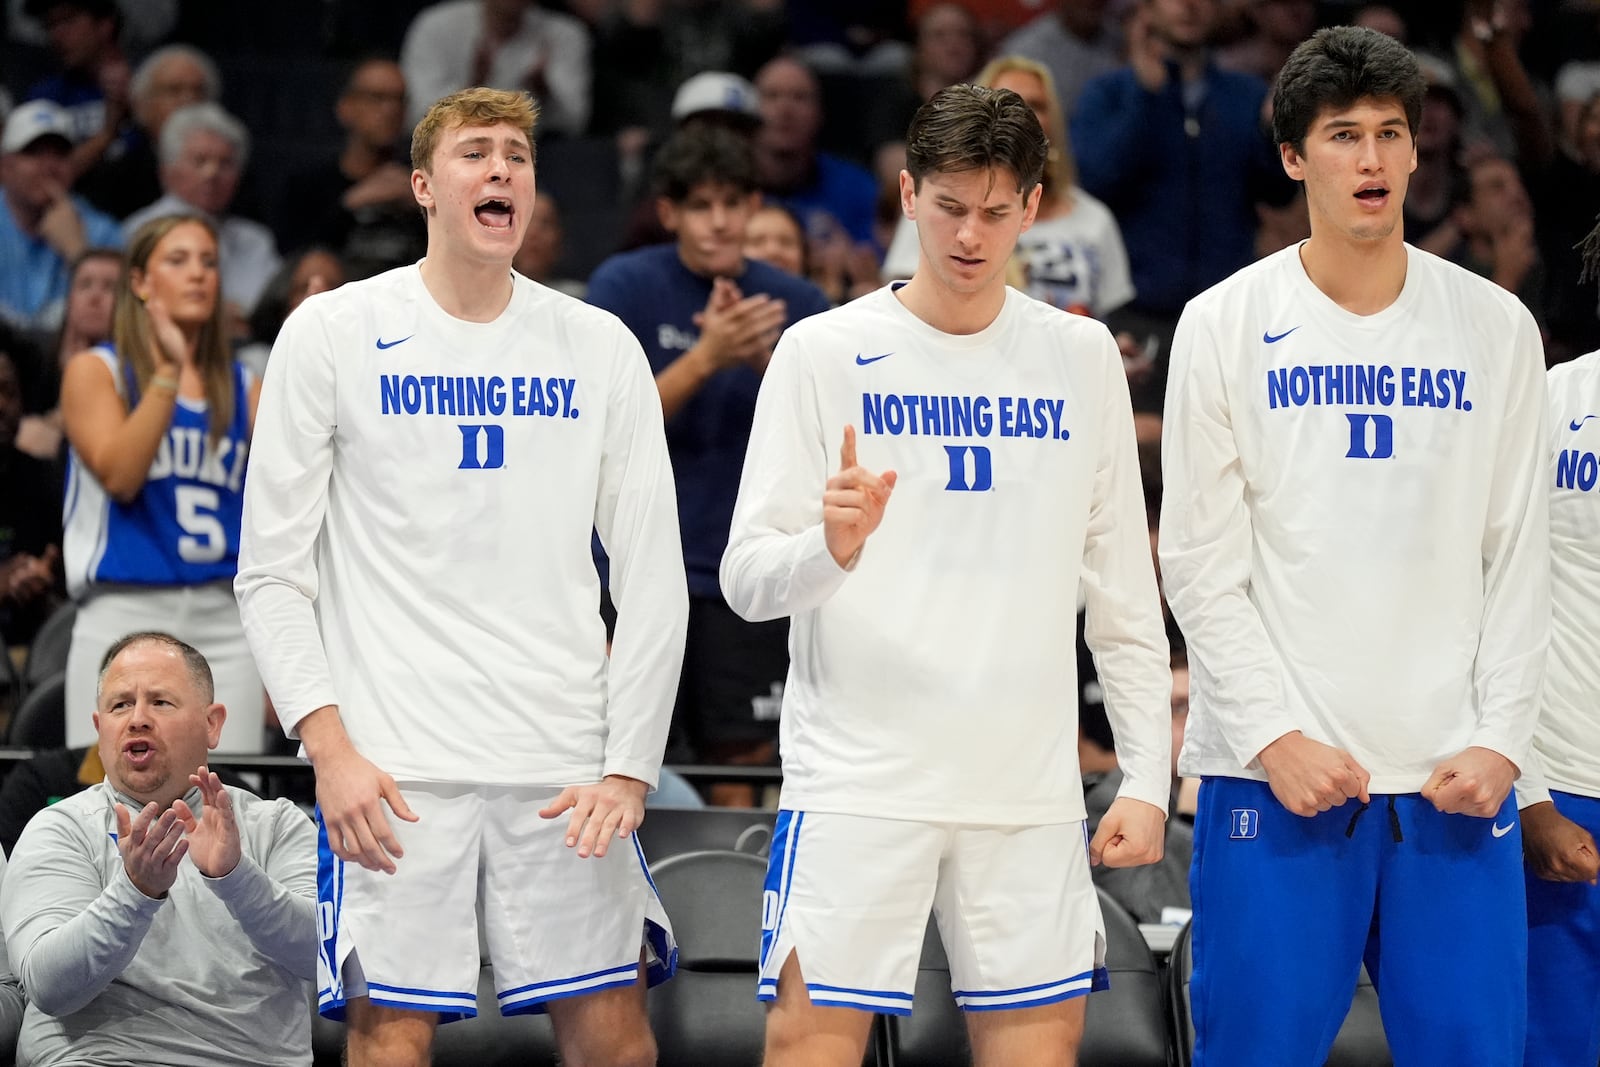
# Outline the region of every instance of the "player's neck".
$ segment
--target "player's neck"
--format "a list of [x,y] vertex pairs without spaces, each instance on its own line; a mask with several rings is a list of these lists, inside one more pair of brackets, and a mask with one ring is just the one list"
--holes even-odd
[[911,280],[893,292],[905,308],[927,324],[944,333],[961,336],[978,333],[990,326],[1002,311],[1006,297],[1006,289],[1003,279],[997,278],[993,284],[973,293],[958,293],[937,284],[928,271],[918,271]]
[[467,259],[431,249],[419,268],[424,286],[441,309],[453,317],[474,322],[491,322],[503,312],[510,301],[512,282],[509,263]]
[[1397,229],[1391,237],[1373,241],[1358,241],[1314,235],[1299,247],[1300,261],[1310,281],[1322,292],[1342,308],[1356,315],[1376,314],[1393,304],[1399,297],[1406,280],[1408,256],[1400,233]]

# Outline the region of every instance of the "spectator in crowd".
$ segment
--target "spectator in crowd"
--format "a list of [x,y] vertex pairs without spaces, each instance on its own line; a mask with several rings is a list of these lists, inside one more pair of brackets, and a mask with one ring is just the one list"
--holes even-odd
[[68,156],[72,145],[70,117],[51,101],[37,100],[16,107],[7,118],[0,140],[0,320],[20,328],[47,331],[55,329],[62,321],[71,265],[89,246],[120,246],[122,240],[116,222],[68,191]]
[[[26,1007],[26,999],[11,964],[3,936],[0,936],[0,1060],[14,1062],[17,1041]],[[0,892],[2,892],[6,869],[6,852],[0,852]]]
[[238,348],[236,356],[257,380],[263,379],[273,343],[287,317],[310,296],[337,288],[346,281],[345,267],[338,255],[325,247],[313,246],[287,259],[267,287],[250,320],[250,342]]
[[1294,48],[1318,27],[1315,0],[1246,0],[1249,28],[1243,39],[1219,51],[1216,58],[1219,67],[1254,76],[1270,84]]
[[114,0],[28,0],[27,10],[44,24],[53,51],[61,66],[60,72],[32,86],[25,95],[27,99],[48,99],[62,106],[72,116],[74,147],[69,158],[69,174],[73,182],[106,154],[124,151],[131,132],[129,92],[130,66],[119,40],[121,13]]
[[1579,245],[1594,223],[1600,207],[1600,91],[1589,100],[1578,122],[1572,147],[1561,151],[1548,170],[1535,179],[1536,222],[1541,256],[1549,271],[1547,293],[1548,356],[1553,364],[1600,348],[1600,304],[1593,284],[1585,278]]
[[583,22],[528,0],[444,0],[420,11],[407,31],[400,55],[409,99],[407,122],[414,125],[432,102],[453,91],[474,85],[528,91],[540,103],[541,133],[577,136],[587,132],[591,106],[591,41]]
[[1185,301],[1254,259],[1258,202],[1282,205],[1294,197],[1295,187],[1286,180],[1260,125],[1268,87],[1256,77],[1222,70],[1213,62],[1206,44],[1217,14],[1217,0],[1141,0],[1129,26],[1129,65],[1087,83],[1071,131],[1073,143],[1091,148],[1078,157],[1080,183],[1114,212],[1127,248],[1136,298],[1129,306],[1131,332],[1160,354],[1154,369],[1135,392],[1135,407],[1158,407],[1172,329]]
[[805,233],[802,224],[792,211],[780,204],[768,202],[762,204],[754,210],[746,223],[743,250],[746,259],[763,262],[798,277],[807,277]]
[[[1461,238],[1454,214],[1466,182],[1462,162],[1469,155],[1462,143],[1463,107],[1453,71],[1438,59],[1423,54],[1416,56],[1426,84],[1421,121],[1416,134],[1417,167],[1411,175],[1404,207],[1405,233],[1410,244],[1438,255],[1449,255]],[[1471,150],[1477,154],[1492,150],[1481,141]]]
[[513,269],[524,276],[575,298],[583,299],[587,288],[586,283],[577,279],[558,277],[555,272],[563,256],[564,244],[564,232],[558,203],[550,193],[540,191],[530,211],[527,231],[512,264]]
[[[1014,32],[1038,16],[1046,0],[956,0],[976,21],[981,38],[987,46]],[[909,0],[906,13],[913,24],[917,23],[930,9],[950,0]]]
[[[245,640],[230,584],[236,570],[245,467],[259,386],[230,355],[222,309],[216,237],[210,223],[196,215],[155,218],[134,234],[115,308],[112,343],[73,356],[64,373],[61,406],[70,453],[64,551],[69,591],[79,604],[67,669],[67,707],[92,706],[96,672],[106,649],[128,631],[163,623],[204,651],[215,669],[219,691],[230,710],[221,743],[224,751],[254,753],[263,748],[261,684]],[[75,747],[89,742],[89,724],[80,716],[68,716],[67,745]]]
[[9,331],[0,325],[0,636],[8,647],[25,646],[59,602],[61,531],[60,510],[61,480],[53,465],[22,452],[14,445],[22,410],[21,388],[11,350],[16,344]]
[[631,129],[644,131],[643,137],[664,139],[681,119],[673,92],[702,72],[735,72],[747,77],[780,50],[784,42],[785,6],[782,0],[637,0],[613,5],[595,29],[594,68],[606,74],[594,80],[592,133],[609,134]]
[[77,180],[77,190],[93,203],[116,218],[124,218],[161,196],[160,167],[157,150],[167,119],[176,111],[194,104],[218,101],[221,91],[220,75],[211,59],[192,45],[172,44],[156,50],[144,59],[134,71],[129,88],[130,104],[134,127],[121,141],[117,142]]
[[[121,37],[124,47],[134,53],[143,53],[169,37],[177,21],[180,0],[117,0],[122,26]],[[49,32],[28,12],[34,0],[5,0],[8,10],[7,31],[13,40],[32,46],[46,46],[49,42]]]
[[1394,39],[1370,29],[1320,29],[1291,55],[1274,89],[1273,119],[1283,170],[1306,187],[1312,237],[1248,267],[1189,303],[1179,327],[1163,427],[1164,486],[1159,547],[1164,586],[1197,668],[1180,769],[1200,785],[1193,866],[1195,1066],[1322,1063],[1346,1013],[1363,959],[1375,981],[1395,1063],[1520,1064],[1526,1007],[1527,936],[1520,835],[1511,786],[1528,761],[1549,632],[1548,437],[1539,328],[1511,293],[1403,241],[1402,208],[1426,86],[1413,56]]
[[281,263],[273,233],[261,223],[230,213],[249,154],[250,138],[242,123],[216,104],[194,104],[173,114],[163,128],[160,145],[163,197],[130,216],[122,226],[128,240],[150,220],[176,215],[199,214],[209,219],[218,236],[218,255],[231,336],[242,332],[243,324]]
[[1107,27],[1108,0],[1056,0],[1054,10],[1042,14],[1002,41],[995,51],[996,55],[1028,58],[1041,63],[1050,70],[1065,123],[1070,127],[1076,115],[1079,99],[1086,84],[1097,77],[1115,71],[1121,63],[1119,42]]
[[[1600,448],[1600,353],[1593,352],[1550,370],[1547,380],[1551,431],[1546,486],[1550,493],[1551,637],[1532,757],[1517,785],[1526,867],[1529,980],[1526,1067],[1586,1067],[1600,1059],[1600,852],[1600,759],[1593,742],[1600,733],[1600,665],[1593,652],[1600,643],[1600,500],[1595,483],[1595,461]],[[1586,242],[1591,265],[1600,260],[1599,229]]]
[[27,354],[16,353],[23,385],[23,416],[17,436],[17,448],[37,458],[50,461],[59,459],[63,440],[59,406],[62,375],[67,362],[79,352],[110,340],[114,302],[122,268],[122,253],[116,249],[94,248],[86,250],[73,264],[61,327],[55,334],[44,337],[45,343]]
[[[618,316],[645,348],[660,397],[678,497],[680,530],[690,595],[689,626],[674,718],[703,762],[729,764],[768,764],[776,760],[778,715],[788,663],[788,626],[783,620],[748,624],[733,614],[718,587],[717,570],[724,550],[758,391],[780,330],[829,306],[823,294],[807,282],[744,255],[745,227],[761,201],[749,142],[728,130],[703,127],[680,132],[657,156],[655,177],[658,211],[676,242],[619,254],[602,263],[591,276],[587,300]],[[717,805],[755,806],[753,786],[717,782],[708,796]]]
[[107,781],[43,809],[24,830],[0,891],[0,916],[7,948],[29,998],[18,1051],[31,1064],[193,1062],[255,1067],[302,1065],[310,1060],[310,1018],[306,1009],[317,953],[315,828],[289,799],[266,800],[225,785],[205,765],[222,732],[227,709],[216,701],[208,663],[194,648],[163,632],[132,633],[110,647],[101,666],[92,717]]
[[[643,988],[672,976],[677,951],[634,836],[661,765],[688,606],[661,410],[639,345],[616,318],[522,278],[511,269],[535,195],[534,106],[527,94],[477,87],[440,99],[412,132],[413,188],[429,229],[424,260],[310,299],[285,324],[274,349],[252,454],[238,599],[286,734],[300,738],[315,769],[326,870],[318,1007],[346,1019],[349,1062],[425,1066],[437,1026],[476,1012],[483,929],[503,1014],[549,1012],[563,1062],[612,1067],[655,1062]],[[609,585],[620,613],[608,656],[590,547],[593,530],[614,556]],[[432,418],[421,404],[423,387],[431,405],[478,421]]]
[[1572,153],[1580,136],[1580,125],[1588,104],[1600,91],[1600,60],[1573,60],[1562,65],[1556,74],[1555,91],[1557,103],[1557,149]]
[[762,189],[769,196],[787,205],[803,219],[810,239],[825,239],[841,229],[851,243],[872,243],[876,185],[870,173],[856,164],[817,149],[817,141],[823,122],[821,91],[816,75],[798,59],[784,54],[769,61],[758,73],[754,82],[760,95],[761,123],[755,134],[756,161]]
[[291,249],[320,244],[337,252],[351,277],[362,278],[418,260],[425,250],[425,228],[411,192],[411,171],[401,145],[405,115],[406,85],[400,66],[389,59],[373,58],[355,64],[334,108],[338,124],[345,132],[345,143],[338,157],[301,171],[287,178],[274,232],[280,247]]
[[1529,0],[1464,0],[1459,5],[1460,18],[1452,38],[1448,55],[1440,56],[1456,73],[1456,86],[1464,109],[1463,126],[1468,139],[1485,139],[1498,151],[1530,171],[1546,166],[1553,157],[1555,145],[1554,130],[1538,89],[1522,60],[1519,49],[1532,24]]
[[1351,18],[1351,24],[1358,27],[1369,28],[1384,33],[1402,43],[1408,43],[1408,28],[1404,18],[1395,7],[1377,2],[1376,4],[1364,4],[1355,11]]
[[1464,167],[1463,196],[1453,216],[1461,241],[1445,257],[1513,293],[1538,316],[1542,311],[1545,274],[1536,240],[1533,207],[1517,169],[1511,161],[1498,155],[1482,155]]

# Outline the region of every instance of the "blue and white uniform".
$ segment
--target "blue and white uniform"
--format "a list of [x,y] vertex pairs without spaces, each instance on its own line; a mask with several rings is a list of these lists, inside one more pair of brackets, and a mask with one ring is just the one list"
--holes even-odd
[[[325,912],[320,998],[324,1012],[337,1015],[350,997],[457,1018],[473,1013],[479,968],[474,906],[482,907],[503,1012],[538,1011],[550,999],[636,981],[647,920],[652,981],[668,976],[673,960],[670,932],[633,843],[618,840],[603,859],[581,859],[563,844],[565,822],[536,816],[555,790],[617,774],[656,783],[683,649],[687,601],[672,478],[656,389],[639,345],[615,317],[514,274],[510,303],[493,322],[460,321],[438,306],[413,264],[311,298],[286,321],[267,367],[247,495],[238,594],[247,631],[283,724],[292,737],[304,716],[333,704],[358,752],[399,781],[421,822],[390,820],[406,851],[393,877],[338,860],[324,840],[319,880]],[[618,623],[609,657],[590,545],[594,529],[609,552]]]
[[[1600,355],[1598,351],[1551,369],[1547,375],[1550,411],[1550,464],[1545,473],[1550,496],[1552,626],[1539,721],[1532,743],[1536,759],[1516,786],[1520,806],[1552,800],[1560,812],[1600,839],[1600,684],[1600,590]],[[1589,1067],[1600,1059],[1600,891],[1588,884],[1548,882],[1527,871],[1529,929],[1529,1015],[1525,1067]]]
[[[1549,633],[1549,570],[1542,345],[1531,315],[1508,292],[1409,245],[1404,287],[1390,307],[1365,317],[1343,309],[1311,283],[1294,246],[1250,266],[1190,302],[1177,330],[1164,423],[1164,495],[1159,551],[1168,601],[1189,642],[1192,692],[1180,773],[1202,777],[1193,868],[1196,1064],[1321,1064],[1348,1006],[1365,947],[1398,1063],[1502,1065],[1521,1063],[1525,956],[1520,840],[1512,797],[1493,820],[1441,815],[1418,793],[1437,765],[1471,746],[1485,746],[1526,767]],[[1372,812],[1353,802],[1304,820],[1278,804],[1256,759],[1263,747],[1292,731],[1345,750],[1371,774]]]
[[[1100,960],[1098,907],[1084,855],[1084,801],[1077,760],[1075,636],[1079,586],[1087,599],[1088,629],[1126,777],[1122,793],[1165,810],[1171,782],[1168,653],[1148,545],[1128,393],[1115,343],[1103,326],[1008,290],[997,319],[975,335],[947,335],[917,318],[888,287],[791,327],[780,341],[762,385],[720,582],[731,606],[747,619],[791,617],[790,664],[781,723],[783,829],[772,852],[760,994],[769,998],[790,950],[798,954],[813,1001],[895,1012],[907,1011],[930,903],[950,954],[957,997],[969,1009],[1018,1007],[1088,993]],[[859,464],[899,476],[881,524],[847,570],[825,548],[821,500],[847,424],[856,426]]]
[[[129,503],[117,502],[101,485],[76,451],[70,451],[63,515],[63,555],[69,593],[79,602],[67,672],[67,744],[76,747],[95,743],[92,719],[100,661],[108,647],[130,631],[156,629],[170,632],[200,649],[212,666],[218,701],[228,709],[219,751],[254,753],[262,751],[263,689],[243,634],[231,587],[237,568],[244,482],[250,446],[249,373],[241,364],[233,363],[233,416],[222,435],[212,438],[206,402],[180,397],[139,494]],[[92,350],[105,364],[130,408],[138,402],[131,373],[109,345]]]

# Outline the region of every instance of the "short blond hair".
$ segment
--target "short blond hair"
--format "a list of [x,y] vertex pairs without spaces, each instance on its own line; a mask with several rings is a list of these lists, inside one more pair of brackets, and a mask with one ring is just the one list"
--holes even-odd
[[486,126],[509,124],[520,130],[526,137],[531,149],[534,143],[534,130],[539,114],[538,105],[527,92],[492,89],[485,87],[472,87],[447,95],[433,104],[414,129],[411,146],[411,157],[413,166],[431,174],[432,157],[441,134],[447,129],[462,126]]

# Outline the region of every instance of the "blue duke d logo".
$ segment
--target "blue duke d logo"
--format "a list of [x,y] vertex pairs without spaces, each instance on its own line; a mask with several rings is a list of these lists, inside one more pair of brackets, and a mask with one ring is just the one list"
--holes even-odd
[[462,436],[462,456],[458,469],[500,469],[504,467],[504,428],[495,424],[457,424]]
[[1257,838],[1260,818],[1259,812],[1255,809],[1231,809],[1231,821],[1230,838],[1237,840],[1248,840]]
[[[946,491],[959,491],[982,492],[992,489],[993,482],[991,453],[989,447],[976,445],[945,445],[949,463],[949,479],[945,487]],[[969,455],[971,459],[970,466],[968,460]]]

